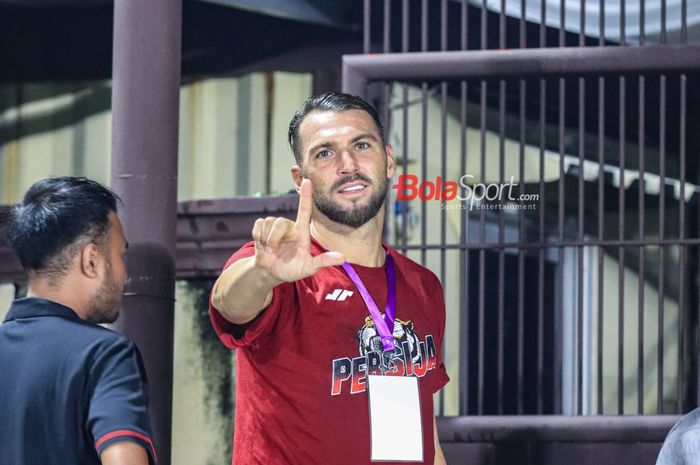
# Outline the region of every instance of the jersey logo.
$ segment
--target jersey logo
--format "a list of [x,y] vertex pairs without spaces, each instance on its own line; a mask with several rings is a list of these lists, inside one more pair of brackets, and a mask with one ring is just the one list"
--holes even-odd
[[[406,350],[406,356],[411,358],[412,363],[420,363],[419,343],[419,339],[414,330],[414,325],[411,320],[405,321],[395,318],[394,322],[393,335],[395,345],[404,349],[404,343],[407,343]],[[366,356],[368,352],[384,353],[383,344],[371,316],[367,316],[363,326],[358,332],[359,350],[360,356]]]
[[346,298],[353,296],[353,292],[348,290],[340,289],[335,289],[333,292],[326,295],[325,300],[342,301],[346,300]]
[[406,376],[424,377],[428,372],[438,368],[437,351],[433,336],[429,334],[421,341],[415,331],[413,321],[395,318],[393,336],[396,348],[392,351],[384,351],[381,341],[371,316],[367,316],[364,323],[357,333],[357,337],[359,353],[358,357],[342,357],[332,360],[331,396],[339,396],[344,392],[353,395],[365,392],[367,375]]

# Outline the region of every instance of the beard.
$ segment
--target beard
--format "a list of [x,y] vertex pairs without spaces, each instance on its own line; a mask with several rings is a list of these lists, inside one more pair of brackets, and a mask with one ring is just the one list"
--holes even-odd
[[86,318],[89,322],[97,324],[106,324],[113,323],[119,315],[119,310],[123,289],[115,282],[112,270],[111,263],[107,260],[105,263],[105,278],[97,291],[90,299],[88,305],[90,309]]
[[384,203],[386,195],[386,182],[379,183],[378,189],[371,195],[366,204],[349,208],[343,206],[332,199],[333,193],[344,184],[360,180],[365,182],[370,186],[374,183],[367,177],[361,174],[357,174],[341,178],[331,186],[329,195],[319,189],[314,189],[313,196],[314,204],[319,211],[334,222],[354,228],[360,227],[376,216]]

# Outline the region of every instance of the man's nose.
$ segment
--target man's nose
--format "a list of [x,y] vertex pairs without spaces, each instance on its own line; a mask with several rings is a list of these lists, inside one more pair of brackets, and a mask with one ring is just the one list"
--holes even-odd
[[359,168],[355,155],[349,150],[341,150],[339,159],[340,163],[340,173],[343,174],[353,173],[358,172]]

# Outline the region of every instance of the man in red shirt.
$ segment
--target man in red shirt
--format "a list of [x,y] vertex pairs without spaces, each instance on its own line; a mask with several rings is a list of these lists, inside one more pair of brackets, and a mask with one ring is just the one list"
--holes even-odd
[[[396,173],[392,147],[383,141],[383,129],[375,110],[361,98],[333,92],[307,100],[291,121],[288,136],[297,162],[290,170],[300,198],[297,221],[272,217],[257,220],[252,231],[252,241],[233,254],[212,289],[210,314],[217,333],[225,346],[237,349],[237,388],[233,462],[237,465],[315,464],[358,465],[384,459],[398,463],[445,464],[434,421],[433,395],[449,381],[441,356],[445,321],[445,307],[441,285],[433,273],[390,248],[381,241],[385,211],[386,183]],[[380,381],[402,381],[395,394],[380,398]],[[416,409],[412,426],[401,420],[405,404],[407,410]],[[414,388],[416,399],[391,410],[396,399],[411,398]],[[380,414],[372,405],[388,406],[390,415]]]

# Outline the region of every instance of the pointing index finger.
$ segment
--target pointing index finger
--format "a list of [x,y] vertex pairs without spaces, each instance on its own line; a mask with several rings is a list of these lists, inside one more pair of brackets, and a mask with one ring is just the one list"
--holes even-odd
[[308,179],[303,179],[300,189],[298,210],[296,224],[298,227],[308,228],[310,223],[312,208],[312,182]]

